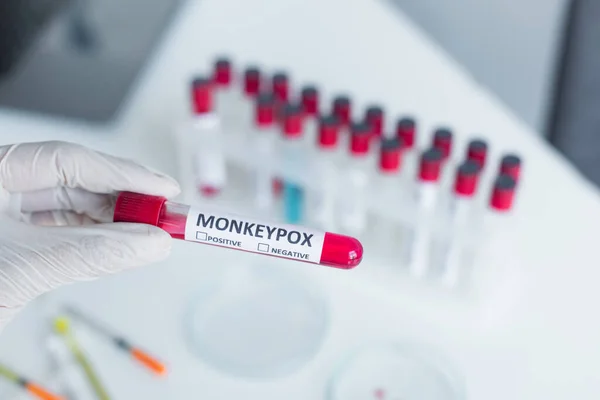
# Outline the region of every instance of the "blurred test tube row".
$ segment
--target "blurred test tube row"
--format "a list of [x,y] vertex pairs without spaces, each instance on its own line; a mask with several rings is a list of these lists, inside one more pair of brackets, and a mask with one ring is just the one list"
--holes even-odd
[[453,288],[464,281],[474,249],[480,246],[484,221],[489,218],[506,220],[510,216],[521,169],[521,158],[515,154],[503,154],[500,160],[490,160],[489,144],[482,138],[472,137],[464,151],[457,151],[453,130],[447,126],[434,129],[427,148],[417,148],[418,122],[410,116],[401,115],[393,127],[385,127],[385,112],[382,106],[372,104],[358,119],[349,96],[337,95],[329,107],[321,103],[319,88],[310,84],[295,91],[286,72],[278,72],[268,75],[253,65],[238,71],[227,58],[218,58],[211,73],[193,78],[190,90],[191,122],[178,131],[180,179],[188,201],[203,204],[232,204],[248,213],[296,224],[301,224],[358,237],[364,243],[368,260],[379,259],[419,279],[434,280]]

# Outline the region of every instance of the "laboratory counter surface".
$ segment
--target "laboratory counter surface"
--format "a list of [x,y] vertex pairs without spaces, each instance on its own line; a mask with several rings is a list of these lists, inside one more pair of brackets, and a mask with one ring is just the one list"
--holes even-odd
[[47,375],[43,359],[48,310],[61,303],[75,304],[94,313],[169,362],[169,378],[157,380],[123,363],[119,355],[100,342],[89,352],[116,399],[189,399],[193,396],[211,399],[323,399],[327,382],[339,359],[358,346],[381,341],[417,341],[442,349],[466,380],[468,398],[475,400],[593,399],[600,393],[600,318],[593,311],[600,302],[599,234],[600,204],[597,189],[516,117],[408,19],[382,0],[205,0],[186,3],[127,102],[119,119],[110,126],[93,126],[10,111],[0,111],[0,143],[67,139],[109,153],[129,157],[168,173],[176,174],[175,150],[171,132],[185,120],[190,77],[206,72],[217,55],[229,54],[237,65],[257,64],[289,70],[293,84],[314,83],[323,87],[326,99],[343,92],[354,98],[359,108],[376,101],[384,106],[389,115],[413,115],[419,122],[419,130],[429,132],[441,124],[454,128],[459,147],[473,134],[488,140],[493,154],[516,150],[523,158],[524,164],[514,217],[514,254],[525,278],[505,316],[486,328],[463,318],[454,319],[448,309],[441,308],[436,312],[402,292],[382,289],[365,277],[373,267],[367,258],[355,271],[342,271],[290,262],[280,268],[305,274],[327,293],[331,308],[331,324],[321,352],[297,373],[278,380],[240,380],[222,373],[192,355],[185,341],[184,312],[195,286],[208,279],[222,264],[234,269],[241,259],[220,249],[177,242],[168,261],[94,282],[66,287],[32,302],[2,333],[0,359],[39,381]]

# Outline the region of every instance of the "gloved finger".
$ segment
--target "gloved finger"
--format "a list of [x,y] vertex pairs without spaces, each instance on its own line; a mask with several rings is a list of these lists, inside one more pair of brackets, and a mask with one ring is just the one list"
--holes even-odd
[[55,141],[49,142],[19,144],[0,147],[0,185],[10,192],[24,192],[63,186],[73,188],[80,188],[97,193],[112,193],[116,191],[131,191],[168,197],[172,197],[178,194],[180,190],[176,181],[168,176],[151,170],[131,161],[101,153],[76,144]]
[[[99,224],[77,227],[27,228],[34,231],[31,244],[20,240],[12,244],[9,251],[2,253],[0,260],[0,306],[9,308],[23,305],[42,294],[63,285],[79,281],[84,281],[162,260],[170,253],[172,238],[164,231],[151,225],[126,223],[114,224]],[[23,232],[26,237],[28,232]]]
[[22,220],[36,226],[75,226],[90,225],[98,223],[98,221],[85,214],[81,214],[71,211],[58,210],[60,211],[44,211],[22,214]]
[[21,196],[21,211],[25,213],[33,213],[45,211],[68,210],[78,214],[84,214],[88,216],[92,219],[99,222],[111,222],[113,218],[114,205],[116,198],[111,195],[94,193],[81,189],[75,189],[63,187],[56,187],[58,188],[45,189],[22,193]]

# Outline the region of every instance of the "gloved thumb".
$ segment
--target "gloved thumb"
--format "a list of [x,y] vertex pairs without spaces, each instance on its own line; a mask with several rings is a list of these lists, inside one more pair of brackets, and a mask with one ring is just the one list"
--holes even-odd
[[159,228],[150,225],[126,223],[111,223],[72,227],[27,227],[28,232],[13,232],[9,244],[4,240],[4,250],[0,250],[0,306],[11,308],[20,307],[39,295],[63,285],[79,281],[84,281],[162,260],[169,254],[171,247],[171,236]]

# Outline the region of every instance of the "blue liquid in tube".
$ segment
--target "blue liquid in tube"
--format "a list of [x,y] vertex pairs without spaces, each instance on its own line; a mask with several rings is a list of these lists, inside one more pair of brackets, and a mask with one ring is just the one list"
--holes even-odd
[[294,224],[301,223],[303,218],[304,196],[303,189],[299,186],[292,183],[285,182],[283,191],[284,207],[284,216],[287,223]]

